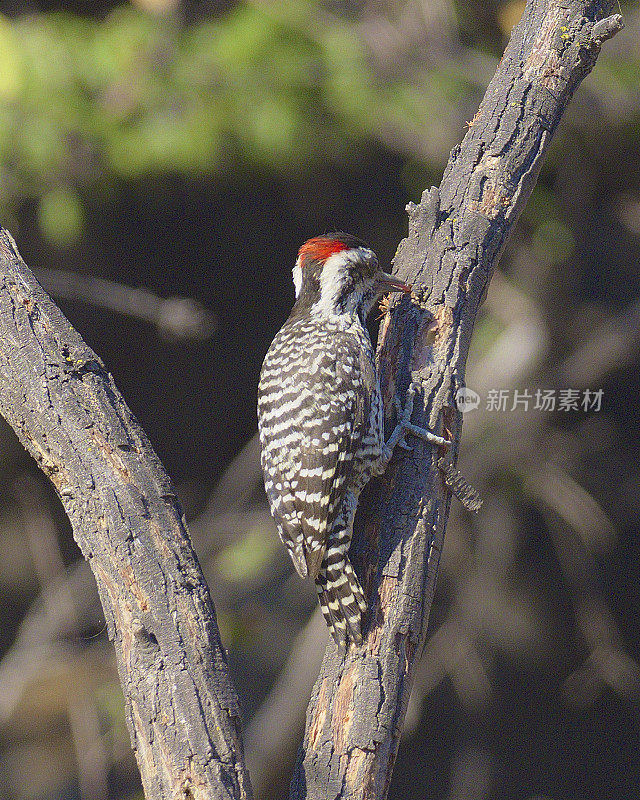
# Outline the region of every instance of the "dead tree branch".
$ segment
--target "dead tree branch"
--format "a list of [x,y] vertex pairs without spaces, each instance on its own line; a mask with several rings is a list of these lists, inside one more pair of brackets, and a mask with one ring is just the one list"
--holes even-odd
[[576,88],[594,66],[602,41],[623,27],[620,15],[608,16],[614,3],[582,0],[530,0],[461,145],[452,151],[440,188],[426,191],[419,206],[409,206],[409,236],[401,244],[395,258],[396,274],[418,287],[418,297],[395,305],[382,325],[378,350],[386,407],[390,409],[395,391],[405,392],[411,378],[423,388],[423,413],[414,421],[446,434],[453,444],[448,453],[418,443],[413,453],[398,456],[382,482],[372,487],[362,502],[352,551],[370,599],[369,625],[362,648],[352,647],[344,657],[330,643],[308,709],[305,737],[291,786],[291,798],[317,800],[332,798],[383,799],[387,794],[416,662],[424,641],[451,499],[437,464],[441,457],[455,464],[461,431],[461,416],[455,408],[455,392],[464,385],[464,367],[476,314],[503,246],[534,186],[549,143]]
[[252,795],[243,760],[238,703],[229,675],[212,604],[175,492],[153,449],[116,388],[109,373],[40,287],[20,257],[11,236],[0,228],[0,411],[55,486],[72,524],[75,537],[96,578],[110,637],[115,645],[118,667],[126,702],[127,720],[147,799],[152,800],[248,798]]
[[147,289],[130,287],[119,283],[90,275],[84,275],[59,269],[37,268],[34,273],[45,290],[55,298],[75,300],[119,314],[150,323],[156,327],[159,333],[169,338],[200,341],[210,337],[216,326],[215,316],[197,301],[184,297],[162,298]]

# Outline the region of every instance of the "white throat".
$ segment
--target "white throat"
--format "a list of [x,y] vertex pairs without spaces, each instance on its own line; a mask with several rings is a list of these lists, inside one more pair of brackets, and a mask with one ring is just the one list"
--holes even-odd
[[293,279],[295,290],[295,294],[296,300],[300,293],[302,285],[302,277],[301,260],[299,256],[296,261],[295,265],[292,271]]

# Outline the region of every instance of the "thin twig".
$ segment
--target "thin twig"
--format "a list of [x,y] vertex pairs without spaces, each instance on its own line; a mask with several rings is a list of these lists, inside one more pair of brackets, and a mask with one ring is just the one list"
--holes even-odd
[[191,298],[177,297],[162,298],[147,289],[129,287],[113,281],[63,270],[40,267],[33,272],[45,290],[58,299],[74,300],[149,323],[157,328],[162,335],[175,339],[204,340],[211,336],[216,326],[215,316],[199,302]]
[[[33,477],[25,473],[15,484],[18,502],[22,509],[22,516],[34,565],[43,591],[47,590],[53,581],[58,580],[62,590],[59,594],[65,616],[69,621],[70,631],[79,641],[80,627],[73,595],[68,589],[70,584],[63,580],[66,570],[59,546],[57,532],[43,488]],[[106,751],[102,740],[95,702],[89,690],[80,683],[76,682],[67,700],[67,712],[77,761],[81,800],[108,800],[108,767]]]

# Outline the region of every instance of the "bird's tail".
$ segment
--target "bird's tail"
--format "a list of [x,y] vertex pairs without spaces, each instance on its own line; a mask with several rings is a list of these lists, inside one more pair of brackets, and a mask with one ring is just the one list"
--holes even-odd
[[348,540],[345,544],[330,546],[327,550],[316,580],[316,586],[322,612],[331,633],[338,647],[346,647],[349,640],[357,644],[362,643],[362,616],[367,608],[367,604],[361,586],[347,555]]

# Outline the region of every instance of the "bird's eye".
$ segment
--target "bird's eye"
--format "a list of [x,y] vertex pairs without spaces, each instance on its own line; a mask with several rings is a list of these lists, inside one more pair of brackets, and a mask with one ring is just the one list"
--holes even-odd
[[364,279],[369,279],[375,276],[376,270],[376,265],[370,258],[364,263],[362,273]]
[[366,280],[370,274],[368,265],[366,263],[362,263],[354,272],[354,276],[355,280],[360,281]]

